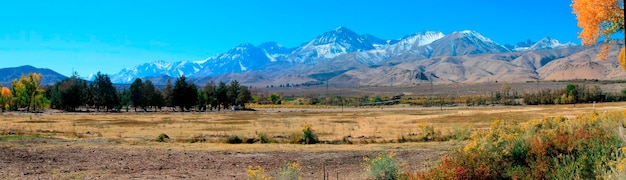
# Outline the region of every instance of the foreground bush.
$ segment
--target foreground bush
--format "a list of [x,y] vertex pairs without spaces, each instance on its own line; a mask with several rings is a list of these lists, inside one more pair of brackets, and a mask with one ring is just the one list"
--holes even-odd
[[371,179],[380,180],[391,180],[402,179],[403,175],[401,171],[401,166],[399,162],[395,158],[395,153],[392,152],[388,154],[380,154],[375,158],[364,158],[365,162],[364,165],[367,177]]
[[286,164],[278,170],[277,170],[273,173],[274,177],[271,176],[266,173],[264,169],[260,166],[248,166],[248,168],[246,172],[248,180],[270,180],[275,178],[277,180],[300,180],[303,178],[300,176],[301,166],[296,162],[292,162],[294,163],[288,163]]
[[247,176],[247,180],[267,180],[271,179],[271,176],[266,175],[266,173],[264,169],[260,166],[248,166],[247,170],[246,171]]
[[276,180],[298,180],[302,179],[300,175],[301,167],[297,162],[292,162],[294,163],[288,163],[282,167],[281,168],[280,170],[276,172]]
[[570,119],[559,117],[552,117],[537,121],[532,121],[524,125],[497,120],[492,123],[490,130],[477,132],[472,135],[472,141],[461,150],[443,158],[440,164],[434,168],[425,172],[419,172],[411,179],[585,179],[608,178],[624,179],[626,164],[624,142],[624,115],[626,111],[622,113],[606,113],[601,115],[595,112],[588,115]]

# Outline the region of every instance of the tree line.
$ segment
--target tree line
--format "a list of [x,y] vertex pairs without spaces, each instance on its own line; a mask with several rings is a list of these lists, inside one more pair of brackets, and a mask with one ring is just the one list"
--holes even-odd
[[167,107],[172,111],[199,111],[228,109],[229,107],[244,108],[246,103],[250,102],[252,98],[251,93],[247,86],[241,85],[235,80],[227,84],[223,82],[215,83],[211,81],[202,87],[198,87],[184,76],[178,77],[173,85],[169,79],[163,89],[159,89],[149,80],[135,79],[129,88],[119,89],[114,86],[108,75],[98,72],[93,82],[80,79],[75,72],[70,78],[65,79],[50,86],[40,86],[42,74],[31,73],[13,81],[10,88],[0,86],[0,110],[36,112],[48,108],[72,112],[85,110],[89,111],[93,109],[98,112],[108,112],[124,110],[128,112],[131,108],[135,111],[160,111]]
[[[72,112],[77,111],[95,111],[100,112],[123,111],[161,111],[165,108],[171,111],[207,111],[227,109],[245,109],[246,103],[255,102],[261,104],[281,104],[286,100],[288,104],[315,105],[341,105],[356,106],[388,100],[387,98],[365,96],[361,97],[344,97],[340,96],[332,97],[283,97],[275,92],[266,97],[262,95],[252,96],[251,90],[246,86],[240,85],[238,81],[234,80],[228,83],[222,82],[216,83],[212,81],[200,87],[188,81],[185,76],[180,76],[173,84],[169,79],[163,88],[158,88],[149,80],[135,79],[129,88],[115,88],[108,75],[98,72],[93,82],[80,79],[77,74],[50,86],[40,86],[42,74],[30,73],[12,81],[11,86],[3,87],[0,83],[0,110],[38,112],[44,109],[49,108]],[[562,89],[541,89],[536,92],[520,94],[505,83],[500,90],[487,97],[471,97],[455,99],[450,99],[449,102],[465,103],[469,105],[482,105],[493,104],[510,105],[565,104],[619,101],[626,101],[626,89],[619,94],[603,92],[598,85],[592,86],[569,84]],[[441,98],[409,99],[400,99],[399,103],[417,104],[426,105],[435,103],[440,104],[449,100]]]
[[521,95],[527,105],[552,104],[569,104],[584,103],[603,102],[626,101],[626,89],[619,94],[615,94],[611,93],[603,92],[601,88],[598,85],[590,86],[574,84],[568,84],[565,88],[561,89],[551,90],[553,89],[542,89],[535,93],[528,93]]

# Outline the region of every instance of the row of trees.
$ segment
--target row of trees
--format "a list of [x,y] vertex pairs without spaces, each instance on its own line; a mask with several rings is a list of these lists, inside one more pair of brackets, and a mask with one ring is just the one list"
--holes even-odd
[[138,78],[130,86],[130,88],[119,91],[113,86],[108,75],[98,73],[94,81],[90,83],[79,78],[76,74],[71,77],[60,82],[47,89],[46,95],[51,101],[51,107],[55,109],[61,109],[67,111],[77,111],[79,107],[95,108],[97,112],[101,110],[108,111],[114,110],[118,111],[124,108],[128,111],[132,107],[136,111],[140,110],[147,111],[159,111],[164,107],[168,107],[174,111],[191,111],[194,107],[196,111],[206,111],[208,105],[212,111],[214,109],[220,110],[232,106],[240,106],[245,107],[245,103],[251,102],[251,95],[249,89],[245,86],[240,85],[237,81],[232,81],[228,84],[221,82],[217,85],[213,82],[209,82],[206,86],[199,88],[194,84],[187,81],[185,76],[179,77],[173,85],[168,81],[163,89],[156,88],[150,79],[144,81]]
[[51,86],[40,86],[42,74],[32,73],[22,75],[20,79],[13,80],[11,88],[0,86],[0,110],[21,110],[31,112],[41,110],[48,107],[68,111],[78,111],[80,107],[93,108],[97,111],[118,111],[124,107],[127,112],[131,107],[145,111],[157,111],[169,106],[173,111],[189,111],[194,108],[198,111],[206,111],[208,106],[210,110],[215,109],[219,110],[233,106],[245,108],[245,104],[252,100],[250,89],[236,81],[232,81],[227,84],[223,82],[215,83],[211,81],[203,87],[199,88],[194,84],[187,81],[185,76],[179,77],[173,85],[168,81],[163,89],[156,88],[150,80],[143,81],[138,78],[131,84],[130,88],[119,91],[113,85],[108,75],[98,72],[93,82],[80,79],[76,73],[73,76]]
[[252,97],[250,89],[246,86],[240,85],[238,81],[234,80],[227,84],[223,82],[216,84],[212,81],[208,82],[202,89],[198,91],[199,100],[203,100],[205,102],[200,102],[200,104],[208,104],[211,110],[215,109],[228,108],[232,106],[237,106],[245,109],[245,104],[251,101]]
[[[202,87],[198,87],[194,84],[188,82],[185,76],[179,77],[173,85],[169,79],[163,89],[156,88],[150,80],[143,81],[137,78],[127,89],[117,90],[107,75],[98,72],[93,82],[88,82],[79,78],[76,74],[69,78],[50,86],[40,86],[41,74],[31,73],[12,82],[11,88],[0,86],[0,109],[30,111],[28,112],[38,111],[47,107],[69,111],[77,111],[82,107],[99,111],[118,111],[124,108],[128,111],[132,107],[136,111],[160,111],[164,107],[168,107],[173,111],[193,111],[219,110],[231,107],[245,108],[245,104],[250,102],[280,104],[282,100],[292,102],[297,99],[297,104],[348,105],[353,105],[357,106],[373,102],[384,101],[379,97],[312,97],[306,98],[282,97],[278,94],[274,93],[266,97],[262,96],[251,96],[251,91],[248,87],[240,85],[237,81],[215,83],[211,81]],[[570,84],[564,88],[555,90],[549,89],[541,90],[535,93],[528,93],[521,95],[511,89],[508,84],[504,84],[499,92],[492,93],[491,97],[469,98],[464,99],[467,104],[480,105],[486,105],[490,100],[492,104],[515,105],[521,103],[521,99],[527,105],[546,104],[567,104],[626,100],[626,93],[619,95],[605,93],[597,86],[588,87],[584,85]],[[418,99],[413,100],[409,99],[404,103],[418,103],[422,101]],[[434,102],[442,103],[443,99],[434,99]],[[421,103],[428,103],[432,100],[427,100]],[[451,98],[450,102],[455,102]]]
[[525,103],[529,105],[548,104],[565,104],[588,103],[596,102],[617,101],[623,101],[624,94],[620,95],[609,94],[602,91],[599,86],[595,85],[590,87],[583,85],[581,86],[577,84],[569,84],[563,89],[559,89],[555,90],[547,89],[540,90],[535,93],[531,93],[523,94],[522,97]]

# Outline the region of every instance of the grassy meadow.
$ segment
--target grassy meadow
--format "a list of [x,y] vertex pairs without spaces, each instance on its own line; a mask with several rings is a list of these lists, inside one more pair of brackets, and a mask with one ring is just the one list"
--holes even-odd
[[[34,114],[6,113],[0,116],[0,135],[35,135],[56,137],[71,140],[96,139],[105,139],[122,144],[139,144],[154,145],[159,134],[166,134],[170,139],[165,139],[166,143],[158,143],[164,146],[176,146],[180,143],[193,143],[201,147],[205,144],[224,144],[230,136],[237,136],[244,140],[248,139],[255,144],[247,145],[221,146],[226,147],[258,146],[258,137],[263,136],[271,142],[285,145],[290,143],[290,138],[302,131],[303,125],[307,124],[311,127],[321,142],[341,144],[349,141],[352,144],[377,144],[412,141],[446,141],[451,138],[432,139],[422,139],[426,134],[424,127],[431,127],[433,132],[430,136],[448,137],[464,132],[466,136],[477,130],[488,129],[491,122],[497,119],[502,121],[522,123],[559,115],[572,118],[595,110],[599,112],[621,110],[626,109],[626,103],[604,103],[600,104],[557,105],[539,106],[506,106],[435,108],[400,106],[393,106],[373,108],[346,108],[342,110],[340,107],[321,109],[307,108],[303,109],[277,108],[257,108],[257,111],[230,111],[199,113],[54,113]],[[367,146],[348,145],[348,149],[359,149]],[[271,150],[272,144],[262,146],[267,150]]]

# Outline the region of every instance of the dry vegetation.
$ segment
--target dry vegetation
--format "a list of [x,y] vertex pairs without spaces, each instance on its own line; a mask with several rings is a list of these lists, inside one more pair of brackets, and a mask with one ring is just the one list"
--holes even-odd
[[345,136],[356,143],[365,140],[369,142],[390,142],[403,136],[416,136],[421,133],[417,123],[426,123],[431,125],[443,134],[450,133],[454,127],[488,128],[490,122],[496,119],[521,122],[557,115],[573,117],[582,113],[586,113],[593,109],[602,110],[616,110],[626,108],[626,103],[606,103],[597,105],[590,104],[541,106],[444,108],[416,108],[405,106],[354,109],[346,108],[342,111],[338,108],[328,109],[258,109],[258,111],[238,112],[182,113],[123,113],[101,114],[71,113],[35,114],[6,113],[0,117],[0,134],[36,134],[70,139],[93,138],[112,138],[122,142],[135,143],[148,143],[153,141],[162,133],[167,134],[173,142],[182,142],[196,141],[212,143],[222,143],[229,135],[236,135],[245,138],[256,138],[261,134],[278,141],[286,139],[294,133],[301,131],[303,124],[309,124],[315,131],[321,141],[342,140]]
[[[0,165],[10,168],[0,168],[0,175],[8,177],[31,178],[15,168],[37,164],[22,162],[40,158],[50,158],[46,154],[67,151],[75,146],[80,147],[77,153],[105,150],[131,157],[145,157],[134,161],[152,162],[151,156],[160,156],[164,153],[178,153],[182,159],[177,161],[193,161],[190,168],[223,179],[244,178],[247,165],[261,165],[267,168],[276,168],[293,161],[302,164],[302,174],[305,179],[322,179],[319,169],[325,166],[321,161],[329,161],[328,167],[349,177],[363,178],[363,156],[373,157],[379,153],[397,152],[405,170],[412,171],[423,169],[435,163],[444,154],[464,145],[468,141],[457,141],[397,143],[402,137],[410,139],[424,136],[424,125],[433,127],[438,136],[454,134],[456,129],[463,128],[471,130],[488,129],[493,120],[522,123],[560,115],[571,118],[594,110],[598,112],[626,110],[626,103],[616,103],[536,106],[500,106],[431,108],[404,106],[391,106],[372,108],[305,108],[301,109],[279,108],[261,108],[254,111],[191,113],[58,113],[29,114],[13,113],[4,113],[0,118],[0,147],[10,152],[26,151],[46,157],[30,157],[20,160],[1,160]],[[102,166],[74,170],[82,178],[151,178],[150,173],[171,175],[182,171],[193,175],[195,171],[177,169],[161,172],[149,163],[136,166],[148,166],[140,172],[103,170]],[[330,143],[347,139],[354,144],[323,144],[311,145],[289,144],[289,137],[296,133],[301,132],[304,124],[310,125],[322,142]],[[233,134],[244,139],[259,138],[260,133],[279,143],[228,144],[224,141]],[[206,167],[207,162],[185,155],[193,152],[202,156],[219,157],[221,166],[212,166],[207,170],[198,170]],[[35,135],[35,139],[46,138],[46,143],[33,143],[29,140],[23,140],[13,143],[6,138]],[[70,178],[53,170],[41,170],[39,178],[53,177]],[[68,162],[62,166],[71,170],[77,167],[71,163],[85,163],[81,157],[77,162]],[[155,141],[160,134],[166,134],[171,138],[161,142]],[[109,157],[99,154],[100,159]],[[129,153],[140,150],[144,153]],[[103,161],[96,158],[95,162]]]

